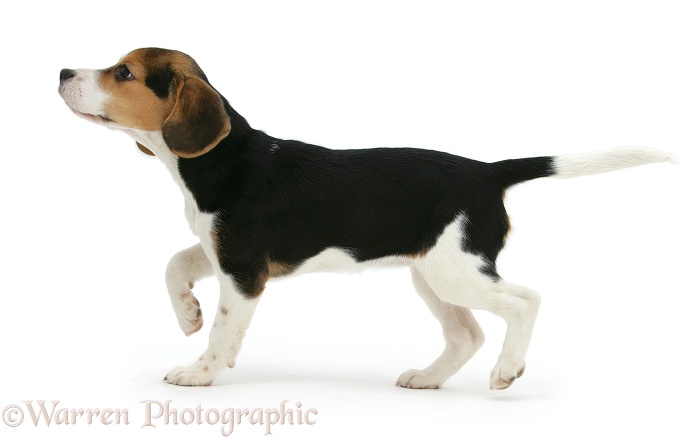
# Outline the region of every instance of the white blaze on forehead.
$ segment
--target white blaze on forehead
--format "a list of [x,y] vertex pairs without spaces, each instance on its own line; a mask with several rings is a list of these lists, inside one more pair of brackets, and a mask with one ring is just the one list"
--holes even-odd
[[63,82],[60,87],[60,93],[63,98],[70,108],[78,112],[93,115],[105,116],[104,112],[105,103],[108,97],[99,84],[99,71],[87,69],[77,69],[75,76]]

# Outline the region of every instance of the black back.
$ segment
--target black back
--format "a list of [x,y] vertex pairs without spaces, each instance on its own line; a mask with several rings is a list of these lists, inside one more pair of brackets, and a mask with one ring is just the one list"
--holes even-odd
[[496,278],[495,261],[510,226],[502,201],[504,189],[518,182],[551,174],[551,158],[547,157],[507,161],[489,164],[437,151],[406,148],[389,148],[346,150],[332,150],[295,141],[277,139],[253,128],[226,103],[227,111],[232,120],[232,133],[209,153],[197,158],[179,160],[179,171],[202,212],[217,214],[217,239],[219,260],[223,270],[234,276],[246,295],[253,296],[262,291],[261,271],[267,274],[267,264],[271,261],[292,269],[329,247],[342,248],[360,262],[395,255],[420,256],[433,246],[445,227],[461,214],[465,214],[463,250],[483,256],[487,263],[483,271]]

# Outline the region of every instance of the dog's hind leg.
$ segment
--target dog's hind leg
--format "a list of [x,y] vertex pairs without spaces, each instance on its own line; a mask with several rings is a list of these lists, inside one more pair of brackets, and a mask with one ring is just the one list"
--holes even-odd
[[502,351],[490,377],[490,388],[495,389],[504,389],[510,386],[524,371],[526,355],[540,303],[539,295],[530,289],[505,282],[492,271],[482,256],[470,253],[463,249],[463,233],[459,220],[447,227],[434,247],[422,258],[416,261],[415,266],[438,297],[445,302],[471,309],[487,310],[504,319],[507,325],[506,333]]
[[418,293],[441,324],[446,345],[441,355],[430,365],[422,370],[411,369],[402,374],[397,381],[397,386],[419,389],[441,387],[446,380],[457,372],[477,351],[483,345],[484,335],[478,323],[469,309],[445,302],[438,297],[418,270],[411,268],[413,283]]

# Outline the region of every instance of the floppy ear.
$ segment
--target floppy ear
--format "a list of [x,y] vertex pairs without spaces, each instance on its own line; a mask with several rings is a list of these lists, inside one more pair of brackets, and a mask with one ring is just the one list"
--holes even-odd
[[136,144],[139,150],[145,154],[147,155],[154,156],[155,156],[155,154],[147,148],[141,144],[137,142],[136,143]]
[[193,76],[189,76],[177,81],[176,100],[173,110],[163,124],[162,133],[166,144],[175,155],[185,158],[199,157],[209,151],[228,135],[231,129],[230,119],[226,113],[222,100],[218,93],[201,78]]

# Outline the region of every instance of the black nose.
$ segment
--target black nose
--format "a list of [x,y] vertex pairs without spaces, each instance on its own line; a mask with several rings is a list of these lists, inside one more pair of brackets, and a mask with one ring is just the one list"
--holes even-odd
[[60,73],[60,81],[62,82],[73,77],[77,74],[74,70],[68,69],[62,69]]

